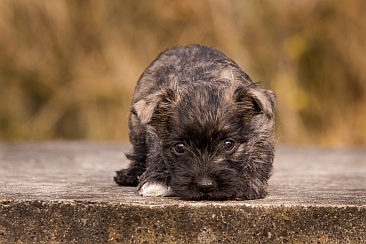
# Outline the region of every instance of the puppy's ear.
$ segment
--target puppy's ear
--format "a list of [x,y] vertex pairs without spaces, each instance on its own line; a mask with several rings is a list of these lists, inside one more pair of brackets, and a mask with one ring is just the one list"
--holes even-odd
[[257,114],[262,113],[266,115],[269,119],[273,118],[274,114],[275,102],[275,95],[273,91],[267,90],[254,86],[245,86],[240,85],[234,92],[234,101],[238,104],[241,109],[246,111],[250,110]]
[[171,103],[175,99],[175,95],[173,91],[170,89],[164,89],[166,90],[161,90],[149,95],[145,98],[133,104],[131,112],[137,115],[137,116],[140,120],[142,124],[146,124],[150,122],[153,118],[154,114],[157,110],[165,110],[169,108]]

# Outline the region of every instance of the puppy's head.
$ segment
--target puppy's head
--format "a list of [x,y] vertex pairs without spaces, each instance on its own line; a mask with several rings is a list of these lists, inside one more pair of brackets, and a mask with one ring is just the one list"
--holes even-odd
[[[261,149],[267,139],[274,113],[274,96],[272,92],[257,87],[253,84],[248,85],[242,84],[235,85],[224,82],[220,85],[208,83],[191,83],[181,86],[179,90],[174,90],[170,88],[163,89],[139,101],[133,105],[135,115],[148,127],[147,136],[154,139],[148,143],[156,143],[149,155],[159,155],[166,165],[171,177],[170,181],[171,187],[175,194],[184,199],[229,199],[241,197],[245,197],[245,191],[252,191],[247,186],[261,181],[261,172],[268,174],[265,163],[261,164],[262,156],[256,156],[257,151],[265,151],[269,148]],[[247,165],[255,160],[259,165]],[[265,183],[269,176],[263,176]],[[251,180],[252,175],[257,178]]]

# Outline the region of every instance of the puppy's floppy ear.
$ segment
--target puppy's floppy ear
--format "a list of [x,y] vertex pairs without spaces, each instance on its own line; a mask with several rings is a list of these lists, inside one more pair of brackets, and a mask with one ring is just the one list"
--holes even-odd
[[260,88],[255,86],[256,85],[244,86],[240,85],[235,89],[233,98],[235,102],[239,104],[244,111],[244,108],[247,112],[249,108],[255,113],[261,113],[265,114],[267,118],[271,119],[274,115],[275,101],[275,95],[272,91]]
[[149,123],[153,118],[155,110],[156,111],[159,109],[163,110],[165,109],[166,110],[175,98],[175,96],[174,92],[170,89],[163,89],[165,90],[161,90],[149,95],[143,99],[138,101],[132,105],[132,107],[131,112],[137,115],[143,125]]

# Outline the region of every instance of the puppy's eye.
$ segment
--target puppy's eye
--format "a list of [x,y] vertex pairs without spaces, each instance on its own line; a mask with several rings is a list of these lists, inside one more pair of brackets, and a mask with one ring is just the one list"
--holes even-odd
[[232,140],[225,140],[224,143],[224,147],[226,151],[230,151],[234,148],[235,142]]
[[173,145],[175,146],[173,147],[175,152],[178,154],[181,154],[185,152],[185,147],[183,143],[179,142]]

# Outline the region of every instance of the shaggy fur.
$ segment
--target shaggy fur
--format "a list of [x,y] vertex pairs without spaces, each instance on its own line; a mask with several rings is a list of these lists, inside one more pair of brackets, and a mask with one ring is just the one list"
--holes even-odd
[[140,194],[146,196],[177,196],[183,199],[199,200],[204,199],[214,200],[233,199],[254,199],[266,197],[267,182],[271,174],[274,152],[274,137],[273,133],[274,121],[275,96],[273,92],[258,87],[245,72],[240,69],[236,63],[217,50],[199,45],[192,45],[181,47],[174,47],[163,52],[146,70],[139,79],[135,91],[129,118],[129,134],[133,149],[127,156],[131,161],[129,168],[118,171],[115,180],[119,185],[138,186]]

